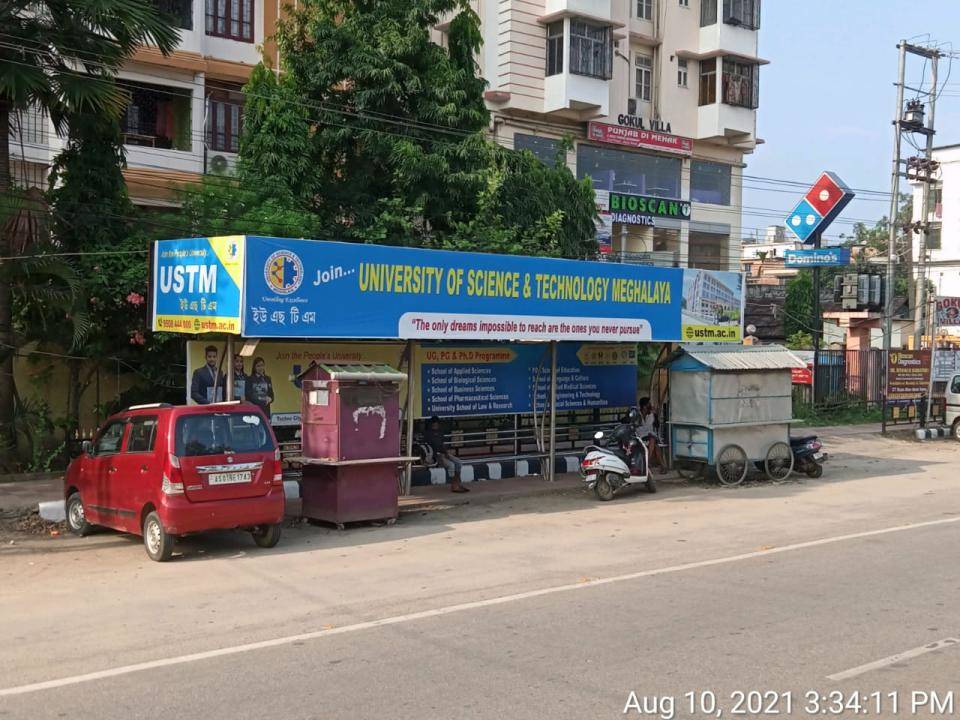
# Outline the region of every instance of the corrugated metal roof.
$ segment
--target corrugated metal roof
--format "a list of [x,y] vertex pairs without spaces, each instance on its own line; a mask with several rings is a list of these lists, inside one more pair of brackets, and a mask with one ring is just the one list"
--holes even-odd
[[724,371],[747,370],[782,370],[807,367],[806,363],[791,351],[779,345],[757,346],[715,346],[683,345],[681,350],[697,361],[712,369]]
[[331,379],[346,380],[391,381],[402,381],[406,379],[406,375],[386,364],[343,364],[322,363],[318,365],[330,374]]

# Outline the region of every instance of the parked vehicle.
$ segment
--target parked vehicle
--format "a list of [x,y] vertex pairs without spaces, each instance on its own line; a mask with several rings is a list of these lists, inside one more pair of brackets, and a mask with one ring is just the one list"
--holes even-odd
[[823,473],[823,464],[828,460],[828,453],[821,452],[822,444],[816,435],[800,437],[790,437],[790,444],[794,459],[793,468],[798,472],[804,473],[812,478],[820,478]]
[[616,492],[622,488],[630,485],[643,484],[648,492],[653,493],[657,490],[656,484],[649,471],[649,458],[646,444],[637,436],[635,427],[629,423],[622,423],[608,435],[601,431],[596,433],[594,437],[596,444],[587,447],[580,465],[580,471],[588,488],[594,491],[597,498],[603,501],[612,500]]
[[108,419],[93,442],[84,443],[84,452],[70,464],[64,481],[67,524],[72,533],[85,536],[96,524],[142,536],[148,557],[159,562],[170,559],[178,536],[216,529],[247,528],[259,547],[272,548],[280,539],[285,503],[280,452],[269,422],[257,406],[235,402],[196,406],[148,405],[135,406]]

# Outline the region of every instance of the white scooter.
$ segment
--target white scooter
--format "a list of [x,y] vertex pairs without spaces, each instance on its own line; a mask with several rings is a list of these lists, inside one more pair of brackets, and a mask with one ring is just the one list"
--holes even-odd
[[611,501],[618,490],[629,485],[644,484],[647,492],[655,493],[658,489],[650,473],[648,450],[645,444],[636,434],[632,426],[620,425],[608,439],[602,431],[597,432],[594,437],[596,444],[587,447],[580,465],[580,472],[588,488],[592,489],[600,501]]

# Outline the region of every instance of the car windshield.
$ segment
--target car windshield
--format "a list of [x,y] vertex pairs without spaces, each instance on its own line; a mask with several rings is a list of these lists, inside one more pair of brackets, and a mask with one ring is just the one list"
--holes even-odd
[[274,449],[273,440],[260,414],[245,412],[190,415],[179,418],[176,425],[175,453],[179,456],[198,456],[218,454],[226,452],[239,453],[269,451]]

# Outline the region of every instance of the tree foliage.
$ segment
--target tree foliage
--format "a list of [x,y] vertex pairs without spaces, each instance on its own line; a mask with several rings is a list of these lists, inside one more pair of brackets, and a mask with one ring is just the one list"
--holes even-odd
[[812,276],[808,270],[802,270],[787,283],[786,294],[784,305],[784,329],[786,337],[791,337],[798,333],[809,333],[811,328],[811,321],[814,303],[814,294]]

